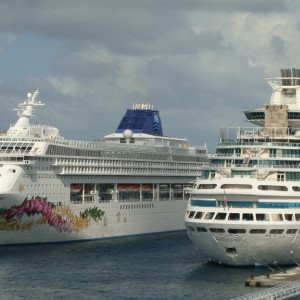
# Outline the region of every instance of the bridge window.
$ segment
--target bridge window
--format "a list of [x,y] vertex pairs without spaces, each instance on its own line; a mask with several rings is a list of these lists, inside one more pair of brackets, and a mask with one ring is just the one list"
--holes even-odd
[[293,214],[285,214],[284,217],[285,215],[285,220],[290,221],[294,220],[293,219]]
[[270,219],[269,220],[269,215],[267,214],[256,214],[256,220],[259,221],[269,221]]
[[204,217],[204,219],[212,219],[213,218],[215,213],[213,212],[207,212]]
[[194,214],[195,216],[195,211],[191,211],[189,214],[189,218],[193,218]]
[[194,218],[197,219],[201,219],[204,214],[203,212],[197,212]]
[[244,213],[242,219],[245,221],[253,221],[254,220],[253,215],[254,214]]
[[230,213],[229,216],[229,218],[227,219],[236,221],[240,220],[240,214],[238,213]]
[[282,214],[272,214],[271,217],[272,215],[272,220],[275,221],[283,221],[283,217]]
[[225,220],[227,215],[226,213],[218,213],[215,218],[217,220]]

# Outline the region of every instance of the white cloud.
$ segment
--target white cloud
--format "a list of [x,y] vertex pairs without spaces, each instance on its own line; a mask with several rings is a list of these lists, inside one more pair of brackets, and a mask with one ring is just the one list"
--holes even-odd
[[[264,81],[265,77],[278,76],[281,68],[298,67],[299,45],[299,13],[300,5],[297,1],[267,0],[240,1],[236,0],[186,0],[114,0],[110,1],[92,0],[81,1],[77,0],[51,1],[26,0],[22,1],[12,0],[0,3],[0,82],[12,99],[20,98],[38,85],[41,91],[41,96],[48,106],[47,111],[41,114],[53,125],[57,125],[65,135],[74,138],[91,138],[100,137],[114,130],[126,109],[131,107],[132,103],[143,101],[153,103],[163,116],[164,132],[169,135],[187,136],[195,145],[206,141],[215,146],[220,126],[244,125],[243,110],[262,106],[269,101],[270,89]],[[7,107],[6,96],[0,94],[0,105]],[[2,126],[8,126],[11,121],[4,115]]]

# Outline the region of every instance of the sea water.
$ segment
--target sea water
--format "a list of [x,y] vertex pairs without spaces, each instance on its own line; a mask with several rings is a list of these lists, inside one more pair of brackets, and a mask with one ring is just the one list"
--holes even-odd
[[229,299],[257,291],[257,288],[245,287],[245,281],[251,274],[258,275],[264,274],[267,270],[251,268],[231,268],[209,263],[193,246],[186,233],[180,233],[153,235],[130,238],[106,240],[92,242],[25,246],[12,246],[0,248],[0,299],[7,299],[139,299],[173,299]]

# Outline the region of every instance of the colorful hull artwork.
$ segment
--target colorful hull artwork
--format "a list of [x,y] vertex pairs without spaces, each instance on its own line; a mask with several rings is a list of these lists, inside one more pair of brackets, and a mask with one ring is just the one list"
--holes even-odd
[[[25,199],[22,204],[11,206],[9,209],[5,208],[0,208],[0,230],[11,231],[21,231],[30,230],[39,225],[47,224],[54,228],[60,232],[79,232],[89,227],[92,220],[97,222],[102,220],[105,212],[95,207],[86,208],[76,216],[69,207],[64,205],[56,205],[52,202],[48,202],[46,198],[37,197],[32,199]],[[27,218],[23,218],[26,214]]]

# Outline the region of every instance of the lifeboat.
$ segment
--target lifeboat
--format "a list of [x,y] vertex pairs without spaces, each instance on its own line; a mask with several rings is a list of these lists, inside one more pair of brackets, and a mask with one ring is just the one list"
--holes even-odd
[[137,191],[141,188],[140,187],[139,185],[129,185],[128,188],[128,190],[133,191]]
[[128,185],[118,185],[117,189],[120,191],[124,191],[128,190]]
[[132,185],[118,185],[118,190],[121,191],[136,191],[140,190],[140,185],[136,185],[130,184]]
[[80,192],[81,188],[81,186],[76,184],[72,184],[70,187],[70,190],[72,194],[76,194]]
[[142,185],[142,190],[148,191],[152,189],[152,186],[150,185]]

